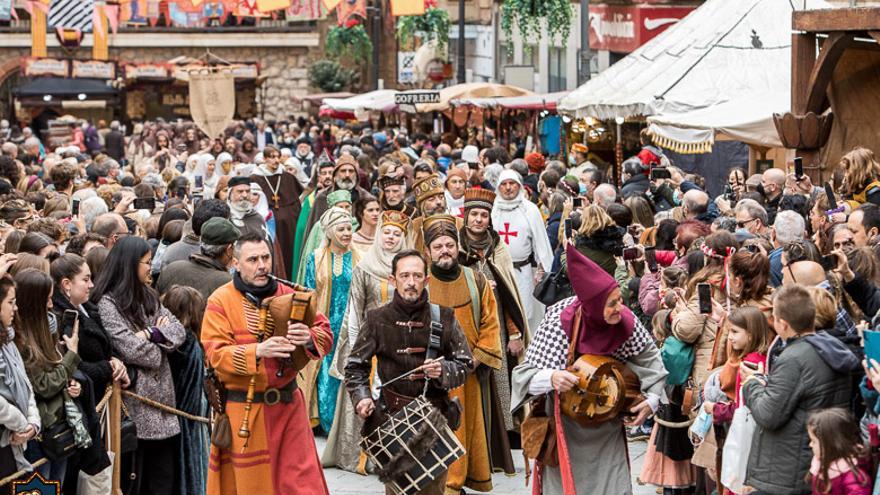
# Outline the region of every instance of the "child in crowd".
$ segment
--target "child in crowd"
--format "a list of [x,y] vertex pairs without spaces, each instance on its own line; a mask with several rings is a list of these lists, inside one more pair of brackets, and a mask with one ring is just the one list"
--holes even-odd
[[809,418],[807,426],[811,449],[814,454],[809,474],[813,494],[848,495],[869,495],[871,491],[871,478],[867,450],[862,441],[857,423],[849,411],[841,408],[830,408],[813,413]]

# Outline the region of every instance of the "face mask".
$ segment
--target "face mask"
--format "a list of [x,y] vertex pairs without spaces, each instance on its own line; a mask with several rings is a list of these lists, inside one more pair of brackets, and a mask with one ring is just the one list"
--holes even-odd
[[584,195],[588,193],[587,185],[583,184],[584,183],[579,183],[579,193],[582,195]]
[[681,203],[680,191],[676,190],[674,191],[673,192],[673,201],[675,205],[680,205]]
[[47,312],[47,317],[49,326],[50,334],[54,334],[53,335],[57,333],[57,319],[55,314],[51,312]]
[[576,165],[576,160],[574,155],[569,155],[569,160],[568,160],[571,165]]

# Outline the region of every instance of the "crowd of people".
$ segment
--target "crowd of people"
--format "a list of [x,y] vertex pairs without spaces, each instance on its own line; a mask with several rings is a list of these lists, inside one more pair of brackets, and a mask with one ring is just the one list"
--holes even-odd
[[[54,148],[30,131],[4,126],[0,150],[0,471],[5,483],[32,471],[62,483],[64,493],[105,493],[113,463],[120,464],[125,494],[328,493],[322,467],[378,475],[393,494],[401,473],[400,458],[381,466],[363,450],[361,440],[421,396],[435,409],[463,447],[463,456],[434,473],[418,493],[457,495],[466,491],[492,492],[492,473],[516,474],[512,451],[521,448],[530,459],[527,478],[545,495],[631,494],[633,477],[668,494],[872,494],[880,444],[880,355],[870,339],[880,301],[880,164],[869,149],[856,148],[840,159],[826,185],[780,167],[753,174],[731,167],[723,194],[713,198],[702,175],[681,170],[642,132],[642,147],[624,162],[618,179],[581,144],[573,145],[568,163],[513,145],[362,126],[293,119],[285,122],[237,121],[218,139],[208,139],[192,123],[153,121],[133,125],[76,123],[70,141]],[[107,452],[107,393],[116,383],[123,392],[122,449],[115,458]],[[617,365],[637,381],[610,391],[599,371]],[[631,473],[626,441],[648,441],[642,471]],[[599,421],[595,413],[628,388],[634,399]],[[564,405],[575,394],[592,408],[573,411]],[[583,375],[583,362],[604,363]],[[327,436],[320,455],[313,436]]]

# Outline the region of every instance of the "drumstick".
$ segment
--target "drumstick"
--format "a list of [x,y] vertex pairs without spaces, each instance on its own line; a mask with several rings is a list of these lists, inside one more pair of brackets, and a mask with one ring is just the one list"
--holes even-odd
[[401,379],[405,378],[415,373],[424,369],[427,365],[442,361],[445,357],[441,356],[440,357],[430,360],[425,361],[422,365],[381,384],[380,387],[381,388]]

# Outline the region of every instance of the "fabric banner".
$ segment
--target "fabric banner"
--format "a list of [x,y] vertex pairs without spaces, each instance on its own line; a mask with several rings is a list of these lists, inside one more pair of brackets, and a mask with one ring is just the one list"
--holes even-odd
[[92,32],[92,19],[94,8],[94,0],[51,0],[48,22],[49,27],[71,29],[77,29],[83,32]]
[[190,112],[194,121],[202,131],[212,138],[220,135],[233,119],[235,108],[235,92],[233,75],[227,72],[209,73],[198,73],[194,72],[189,74],[189,92]]
[[415,16],[424,15],[426,11],[424,0],[391,0],[390,2],[391,16]]
[[186,10],[180,8],[179,4],[169,3],[168,8],[169,19],[172,25],[176,27],[192,28],[204,26],[204,20],[201,9],[195,12]]
[[256,5],[258,10],[262,13],[268,13],[273,11],[286,9],[291,6],[291,0],[256,0]]
[[290,6],[286,11],[286,19],[289,21],[312,21],[326,18],[327,14],[327,10],[324,6],[321,0],[293,0]]
[[356,15],[360,17],[360,20],[366,20],[366,0],[341,0],[337,6],[337,19],[338,25],[345,25],[351,17]]

